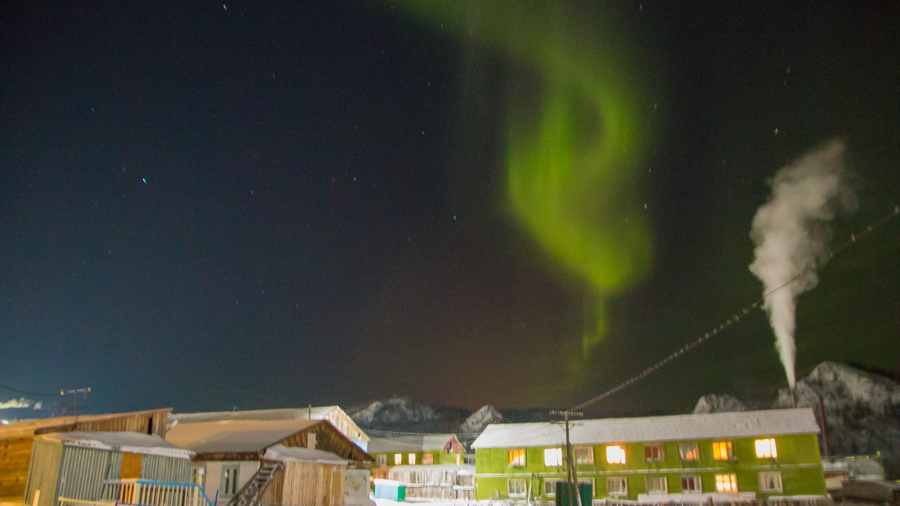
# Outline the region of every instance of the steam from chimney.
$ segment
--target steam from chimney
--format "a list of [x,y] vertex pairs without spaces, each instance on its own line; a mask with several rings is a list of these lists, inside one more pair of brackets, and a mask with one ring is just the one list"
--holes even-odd
[[756,245],[754,262],[750,266],[750,271],[764,283],[764,306],[776,337],[776,345],[786,372],[789,385],[793,390],[795,383],[795,313],[797,296],[815,287],[819,281],[815,269],[827,261],[830,236],[830,222],[839,209],[854,210],[856,206],[855,194],[849,186],[844,164],[845,144],[838,140],[833,140],[779,171],[772,182],[772,195],[768,202],[759,208],[753,220],[751,237]]

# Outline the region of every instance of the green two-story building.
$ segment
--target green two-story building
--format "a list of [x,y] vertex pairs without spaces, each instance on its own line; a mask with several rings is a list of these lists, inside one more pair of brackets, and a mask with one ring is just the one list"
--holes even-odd
[[463,464],[464,448],[457,437],[453,434],[436,434],[432,435],[423,435],[371,438],[368,443],[368,453],[376,459],[373,468],[373,478],[387,479],[390,468],[401,465],[426,465],[449,464],[459,465]]
[[[614,498],[652,502],[702,502],[728,499],[746,501],[774,496],[825,495],[826,489],[817,436],[819,430],[812,409],[780,410],[574,421],[569,430],[578,481],[591,483],[595,499]],[[528,423],[524,424],[491,424],[472,444],[476,454],[476,499],[530,499],[536,501],[554,501],[555,481],[565,480],[565,430],[561,423]]]

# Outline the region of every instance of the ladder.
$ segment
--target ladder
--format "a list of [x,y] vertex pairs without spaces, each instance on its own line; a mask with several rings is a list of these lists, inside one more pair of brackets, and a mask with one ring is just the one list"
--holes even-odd
[[228,501],[228,506],[259,506],[260,499],[272,480],[277,470],[282,469],[284,465],[280,462],[269,462],[261,465],[259,469],[243,487]]

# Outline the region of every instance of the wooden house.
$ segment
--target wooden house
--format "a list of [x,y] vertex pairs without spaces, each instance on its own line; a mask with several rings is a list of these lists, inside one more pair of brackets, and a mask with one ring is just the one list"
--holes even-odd
[[25,493],[31,457],[34,436],[47,433],[75,431],[90,432],[100,431],[109,432],[131,432],[155,435],[165,437],[167,415],[172,408],[125,413],[56,417],[17,422],[0,426],[0,501],[22,501]]
[[220,412],[170,413],[167,419],[170,425],[178,423],[191,423],[234,420],[327,420],[345,436],[363,449],[368,450],[366,445],[370,438],[338,405],[313,407],[235,411]]
[[261,492],[252,488],[259,486],[265,488],[276,473],[278,467],[265,465],[265,454],[271,448],[279,445],[289,448],[302,448],[329,452],[346,461],[348,466],[361,469],[368,469],[373,459],[326,420],[292,420],[229,420],[187,423],[173,423],[167,434],[167,440],[178,446],[195,452],[192,474],[192,481],[201,485],[209,498],[218,495],[219,503],[232,501],[237,502],[243,496],[257,494]]
[[[33,506],[59,506],[90,501],[102,501],[137,504],[153,504],[157,506],[201,506],[202,494],[189,486],[192,452],[177,447],[158,436],[128,432],[88,432],[73,431],[38,435],[34,437],[33,448],[25,497],[27,503]],[[166,494],[154,493],[155,489],[163,490],[159,483],[165,483]],[[138,495],[133,493],[137,485]],[[158,500],[147,500],[151,496]]]
[[398,465],[427,465],[448,464],[459,465],[463,464],[464,448],[455,434],[435,434],[433,435],[401,436],[397,437],[373,438],[368,443],[369,452],[376,460],[373,476],[379,479],[387,479],[391,467]]

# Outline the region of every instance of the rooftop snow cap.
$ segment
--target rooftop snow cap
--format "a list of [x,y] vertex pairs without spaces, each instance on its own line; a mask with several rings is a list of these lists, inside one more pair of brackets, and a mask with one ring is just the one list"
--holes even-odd
[[74,446],[131,453],[163,456],[184,459],[191,459],[195,453],[189,450],[178,447],[171,443],[164,440],[158,436],[129,432],[87,432],[71,431],[38,435],[34,438],[52,441],[57,441],[66,446]]
[[[579,445],[701,439],[714,438],[744,437],[818,433],[819,429],[813,411],[808,408],[794,409],[702,414],[633,418],[585,420],[570,429],[570,443]],[[562,445],[565,441],[565,431],[561,425],[548,422],[542,423],[508,424],[491,424],[472,444],[473,448],[541,447]]]

